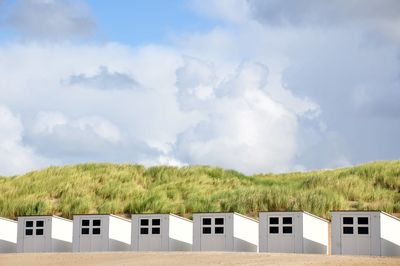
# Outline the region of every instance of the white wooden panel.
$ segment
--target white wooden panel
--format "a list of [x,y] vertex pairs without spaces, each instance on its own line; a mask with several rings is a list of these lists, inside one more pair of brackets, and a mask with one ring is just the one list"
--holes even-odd
[[328,254],[328,237],[329,223],[324,220],[304,212],[302,221],[303,227],[303,253],[327,254]]
[[52,227],[51,231],[52,243],[52,250],[55,252],[71,252],[72,250],[72,244],[73,226],[73,222],[70,220],[65,219],[60,217],[54,217],[56,216],[52,217]]
[[234,216],[233,225],[234,247],[234,251],[249,252],[258,252],[259,234],[259,223],[251,218],[240,215],[235,213]]
[[380,216],[381,238],[381,256],[400,256],[400,220],[385,213],[381,213]]
[[[120,243],[120,247],[125,251],[125,250],[129,250],[129,248],[131,244],[131,229],[132,231],[131,221],[129,220],[113,216],[110,216],[110,222],[109,235],[110,239],[114,240],[114,242],[117,241]],[[114,250],[117,251],[119,250]]]
[[3,218],[0,217],[0,253],[12,253],[17,251],[17,237],[18,225],[16,221],[11,220]]
[[[193,242],[193,222],[178,216],[174,215],[170,215],[169,218],[169,236],[170,238],[181,242],[191,246]],[[170,247],[170,249],[175,250],[177,249]]]

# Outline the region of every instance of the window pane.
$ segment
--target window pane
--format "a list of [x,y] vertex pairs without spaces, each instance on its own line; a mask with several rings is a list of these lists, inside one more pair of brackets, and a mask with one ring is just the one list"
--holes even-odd
[[224,227],[215,227],[215,234],[224,234]]
[[156,225],[156,226],[160,225],[160,219],[152,219],[152,225]]
[[343,227],[343,234],[353,234],[353,227]]
[[270,228],[269,226],[269,233],[272,234],[278,234],[279,232],[279,227],[275,226],[271,226]]
[[353,224],[353,217],[343,217],[343,224]]
[[149,224],[149,220],[147,219],[141,219],[140,221],[140,225],[143,226],[148,226]]
[[211,234],[211,227],[203,227],[202,230],[203,234]]
[[292,232],[292,227],[290,226],[284,226],[282,230],[283,230],[283,234],[291,234]]
[[31,229],[26,229],[25,231],[25,235],[33,235],[33,230]]
[[292,224],[292,217],[283,217],[283,224]]
[[140,228],[140,234],[145,235],[149,234],[148,233],[148,228]]
[[96,219],[92,221],[93,226],[100,226],[101,224],[101,220],[100,219]]
[[26,221],[25,226],[26,227],[33,227],[33,221]]
[[215,225],[224,225],[224,218],[215,218]]
[[82,226],[88,226],[91,224],[89,222],[91,221],[87,220],[82,220],[81,222]]
[[270,217],[269,220],[269,224],[279,224],[279,218],[277,217]]
[[358,227],[358,234],[363,234],[368,235],[369,233],[369,228],[367,227]]
[[88,235],[89,233],[89,228],[81,228],[81,234],[84,235]]
[[202,224],[205,225],[211,225],[211,218],[203,218],[202,220]]
[[152,234],[160,234],[160,228],[156,227],[152,228]]
[[93,235],[100,235],[100,228],[93,228],[92,231]]
[[43,229],[36,229],[36,235],[43,235]]
[[36,221],[36,227],[43,227],[44,225],[44,221],[40,220],[38,221]]
[[368,224],[368,217],[358,217],[358,224]]

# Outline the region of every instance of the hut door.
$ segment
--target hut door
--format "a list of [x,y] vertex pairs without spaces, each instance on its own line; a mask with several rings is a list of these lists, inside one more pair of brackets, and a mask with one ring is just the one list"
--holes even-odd
[[81,221],[80,244],[79,250],[82,252],[87,251],[108,251],[108,244],[106,247],[105,243],[104,238],[107,237],[103,231],[104,226],[102,226],[102,219],[98,218],[82,218]]
[[226,224],[225,217],[201,217],[201,251],[226,251],[226,232],[225,228]]
[[163,250],[163,238],[167,232],[162,232],[161,227],[161,218],[139,218],[139,229],[138,240],[139,246],[138,251],[167,251],[169,250]]
[[370,222],[370,215],[363,215],[341,215],[341,253],[348,255],[370,255],[371,251],[371,245]]
[[268,252],[285,253],[295,253],[295,240],[293,220],[293,216],[287,215],[289,216],[284,216],[268,217],[267,226],[268,226],[267,230]]
[[39,220],[25,220],[24,229],[24,252],[49,252],[52,250],[46,250],[46,233],[48,233],[44,231],[45,227],[45,221],[46,220],[43,219]]

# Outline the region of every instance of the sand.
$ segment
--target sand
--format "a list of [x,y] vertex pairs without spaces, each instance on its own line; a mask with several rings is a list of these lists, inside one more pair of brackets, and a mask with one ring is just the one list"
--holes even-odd
[[370,265],[400,265],[400,257],[380,257],[358,256],[334,256],[314,255],[292,254],[276,254],[254,253],[227,253],[213,252],[195,253],[189,252],[185,253],[181,252],[156,252],[152,253],[112,252],[106,253],[46,253],[8,254],[0,254],[0,265],[99,265],[361,265],[365,266]]

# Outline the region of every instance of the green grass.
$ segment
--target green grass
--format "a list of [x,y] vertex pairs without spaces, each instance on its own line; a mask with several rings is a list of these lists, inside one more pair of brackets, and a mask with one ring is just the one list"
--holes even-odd
[[9,177],[0,177],[0,216],[14,218],[21,215],[56,214],[68,218],[77,213],[115,213],[113,214],[171,212],[190,218],[192,212],[216,212],[221,211],[230,212],[234,211],[256,217],[259,211],[294,210],[304,210],[329,219],[329,211],[343,209],[366,210],[381,210],[391,213],[400,213],[400,161],[382,161],[342,169],[282,174],[263,174],[247,176],[235,171],[205,166],[195,166],[178,168],[165,166],[146,168],[140,165],[122,164],[84,164],[59,167],[53,167],[19,176]]

